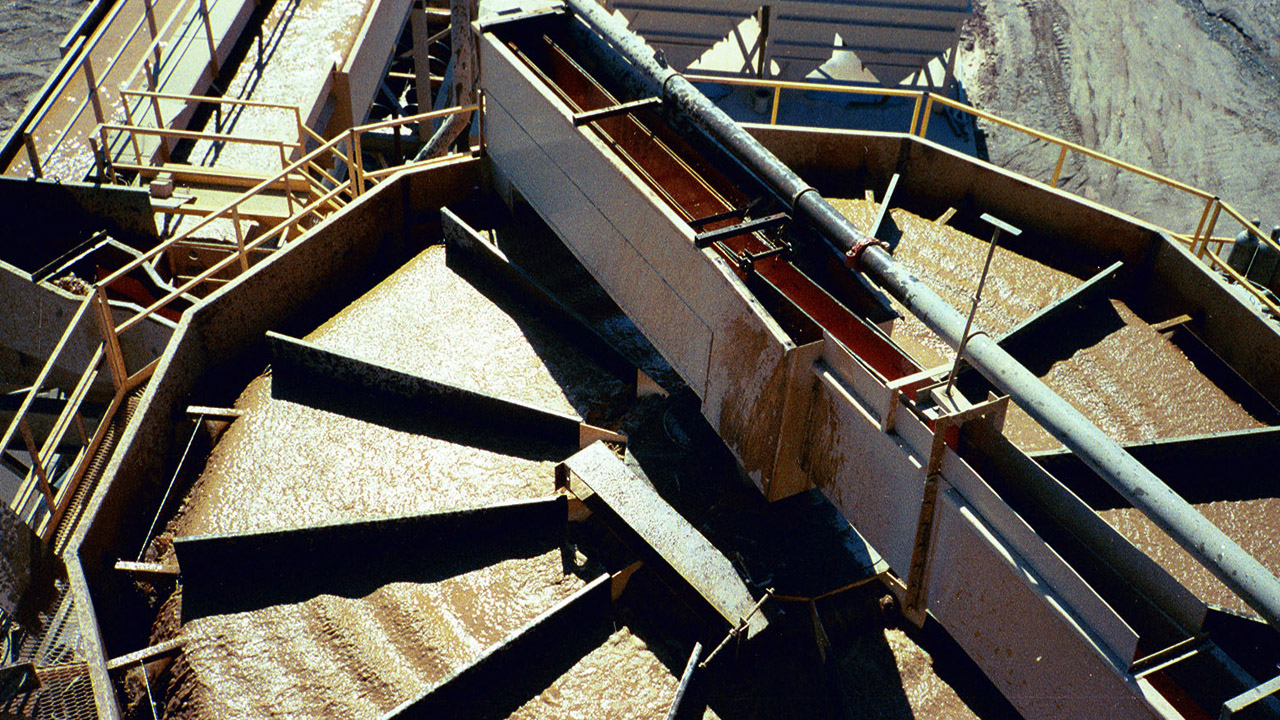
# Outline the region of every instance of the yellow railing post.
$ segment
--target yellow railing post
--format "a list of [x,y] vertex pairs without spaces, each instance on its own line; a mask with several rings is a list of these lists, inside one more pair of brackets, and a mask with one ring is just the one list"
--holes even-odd
[[283,143],[278,146],[284,183],[283,186],[289,216],[292,216],[294,212],[294,206],[290,181],[288,170],[289,164],[286,155]]
[[1207,201],[1201,215],[1197,226],[1193,236],[1193,243],[1194,245],[1194,240],[1200,238],[1214,203],[1214,198],[1210,197]]
[[27,154],[29,163],[33,174],[35,178],[43,178],[43,173],[33,136],[29,131],[23,131],[23,141]]
[[923,94],[917,94],[914,105],[913,113],[908,130],[908,135],[913,135],[916,133],[916,129],[922,107],[923,98]]
[[114,321],[104,287],[100,285],[95,289],[95,302],[99,327],[105,346],[105,351],[114,387],[118,390],[123,388],[128,379],[127,370]]
[[242,272],[247,272],[249,268],[244,238],[239,215],[238,206],[233,206],[231,212],[233,225],[235,229],[235,233],[238,247]]
[[1203,258],[1205,249],[1208,243],[1208,238],[1212,237],[1222,208],[1221,200],[1216,196],[1212,199],[1213,205],[1213,210],[1203,236],[1199,249],[1193,249],[1197,257]]
[[1056,187],[1060,178],[1061,173],[1067,154],[1068,150],[1067,146],[1063,145],[1060,152],[1053,174],[1050,186],[1052,187]]
[[99,96],[99,90],[90,55],[86,53],[83,64],[89,95],[89,99],[91,103],[98,123],[104,123],[104,116]]
[[349,145],[351,156],[349,160],[349,165],[354,168],[357,185],[357,195],[362,195],[367,189],[362,160],[362,146],[360,135],[354,127],[350,132],[351,141]]
[[928,127],[930,122],[934,101],[934,97],[932,93],[925,91],[924,95],[926,99],[920,124],[918,136],[922,139],[926,139]]
[[206,36],[209,55],[209,60],[210,82],[216,81],[218,76],[218,60],[216,54],[216,47],[210,20],[207,0],[200,0],[200,6],[201,16]]
[[[135,158],[138,165],[142,165],[143,161],[139,144],[137,140],[136,134],[131,131],[129,133],[129,139],[135,153]],[[124,108],[127,122],[130,127],[136,126],[129,103],[127,98],[122,97],[122,104]],[[106,145],[106,130],[104,127],[102,131],[104,147]]]
[[[19,430],[31,460],[33,470],[38,480],[41,491],[45,497],[51,510],[55,507],[55,501],[53,491],[37,446],[34,440],[33,434],[25,418],[19,422]],[[15,512],[21,509],[15,506]]]
[[774,88],[770,124],[772,125],[776,125],[779,112],[780,100],[782,87],[781,84],[775,84]]
[[155,42],[158,32],[157,24],[155,18],[153,4],[153,0],[143,0],[146,19],[148,23],[150,36],[154,50],[154,55],[157,63],[160,63],[160,53],[158,45]]

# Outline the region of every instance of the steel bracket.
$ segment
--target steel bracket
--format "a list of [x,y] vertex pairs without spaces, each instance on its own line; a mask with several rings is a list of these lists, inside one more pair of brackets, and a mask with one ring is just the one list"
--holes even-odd
[[777,213],[756,219],[746,220],[738,224],[724,228],[701,232],[695,235],[694,242],[699,249],[705,248],[714,242],[749,233],[778,227],[792,223],[792,217],[786,213]]

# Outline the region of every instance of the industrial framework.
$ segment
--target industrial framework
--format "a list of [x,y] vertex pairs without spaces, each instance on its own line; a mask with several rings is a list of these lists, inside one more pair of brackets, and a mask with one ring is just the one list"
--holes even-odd
[[[318,83],[309,106],[203,96],[234,52],[220,51],[213,7],[188,8],[192,37],[207,40],[206,62],[164,65],[165,42],[150,4],[135,22],[154,39],[137,54],[149,90],[120,91],[122,123],[104,114],[90,52],[81,56],[91,95],[62,126],[50,159],[90,106],[95,116],[86,156],[106,188],[25,183],[13,196],[77,208],[46,246],[14,250],[29,279],[95,278],[81,300],[54,295],[70,321],[16,406],[2,448],[23,477],[13,496],[15,607],[50,550],[65,550],[66,575],[46,627],[79,626],[76,642],[47,634],[8,671],[18,712],[32,712],[55,684],[46,655],[60,645],[80,648],[67,696],[93,689],[93,712],[120,715],[125,672],[149,686],[184,656],[184,634],[150,644],[137,579],[159,592],[180,585],[182,623],[273,606],[326,591],[325,566],[344,566],[358,584],[448,574],[440,565],[402,563],[404,547],[456,547],[479,558],[523,557],[588,520],[609,530],[625,550],[585,539],[578,544],[603,565],[582,564],[583,586],[436,682],[394,704],[388,715],[498,712],[477,698],[494,680],[535,666],[498,706],[509,713],[583,658],[642,566],[693,609],[692,651],[668,712],[691,712],[714,695],[716,661],[785,629],[787,595],[752,579],[753,561],[781,573],[785,562],[732,560],[659,492],[616,429],[349,355],[279,331],[312,306],[330,281],[401,258],[414,232],[448,239],[449,252],[496,278],[635,394],[659,390],[582,306],[565,300],[454,211],[483,183],[513,208],[529,208],[654,347],[668,368],[764,498],[778,505],[823,496],[855,530],[841,548],[864,559],[852,575],[834,573],[807,599],[824,642],[815,599],[882,580],[911,624],[936,621],[1024,717],[1188,717],[1276,712],[1274,669],[1280,590],[1276,576],[1188,504],[1189,476],[1111,438],[1032,370],[1063,349],[1046,340],[1056,326],[1091,326],[1117,301],[1206,361],[1195,370],[1258,418],[1263,428],[1174,440],[1166,449],[1198,463],[1229,457],[1242,468],[1269,466],[1280,399],[1274,296],[1209,251],[1219,213],[1239,214],[1211,195],[1195,231],[1182,237],[1078,202],[1048,185],[1013,177],[928,141],[934,106],[959,104],[931,93],[886,92],[915,103],[907,134],[871,134],[740,126],[594,2],[501,7],[482,17],[464,2],[445,12],[388,1],[367,6],[344,61]],[[200,463],[195,441],[213,444],[243,410],[192,401],[204,375],[257,362],[269,352],[274,398],[473,445],[480,436],[543,444],[556,462],[556,498],[281,529],[174,537],[170,550],[154,543]],[[908,232],[893,208],[939,217],[936,225],[1001,228],[1014,251],[1083,279],[999,336],[970,330],[972,319],[905,268],[890,251]],[[1102,518],[1096,496],[1148,516],[1261,618],[1219,612]],[[265,146],[280,168],[272,173],[188,162],[203,144]],[[407,110],[388,78],[439,88],[439,110],[355,125],[376,101]],[[220,131],[223,112],[283,112],[289,141]],[[1015,407],[1066,449],[1053,455],[1026,454],[1005,430]],[[822,198],[851,179],[878,202],[867,226]],[[930,365],[901,335],[911,318],[953,348],[956,361]],[[26,159],[8,154],[18,172],[45,173],[34,123],[19,131]],[[245,573],[275,557],[295,567],[291,575]],[[248,18],[231,13],[223,40],[232,44]],[[413,77],[382,59],[413,56]],[[152,213],[178,221],[159,237]],[[378,548],[378,559],[350,557],[353,548]],[[773,116],[788,85],[774,83]],[[426,51],[448,36],[447,53]]]

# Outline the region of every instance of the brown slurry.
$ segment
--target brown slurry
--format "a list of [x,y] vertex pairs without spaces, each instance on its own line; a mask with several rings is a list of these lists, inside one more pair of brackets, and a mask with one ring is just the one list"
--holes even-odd
[[625,388],[520,311],[498,306],[444,265],[445,248],[438,246],[427,249],[308,337],[318,345],[408,372],[563,412],[584,412],[589,406],[614,401]]
[[[1137,546],[1170,572],[1199,598],[1239,612],[1254,614],[1238,597],[1136,509],[1123,508],[1098,513]],[[1280,523],[1280,497],[1241,501],[1223,501],[1195,505],[1196,509],[1238,543],[1274,574],[1280,575],[1280,535],[1274,530]]]
[[[894,258],[923,280],[948,303],[967,315],[972,297],[981,275],[989,243],[954,228],[928,220],[905,210],[894,208],[889,213],[903,234],[894,252]],[[1079,284],[1077,278],[998,246],[974,325],[975,330],[984,330],[994,337],[1008,331]],[[894,323],[891,337],[926,367],[933,367],[952,361],[954,350],[895,301],[894,307],[903,317]],[[876,203],[861,199],[838,199],[831,203],[864,232],[869,231],[878,207]]]
[[[1111,299],[1111,305],[1124,324],[1094,345],[1078,350],[1072,357],[1055,363],[1043,378],[1048,385],[1114,439],[1124,443],[1261,427],[1257,420],[1197,369],[1179,348],[1135,314],[1122,301]],[[1025,450],[1048,450],[1062,446],[1019,410],[1010,413],[1006,431]]]
[[[538,696],[530,700],[510,716],[510,720],[571,720],[591,718],[609,718],[613,720],[642,720],[665,717],[679,681],[658,659],[641,639],[624,627],[614,633],[601,645],[586,655]],[[708,710],[704,718],[716,718],[715,712]]]
[[[1111,304],[1121,326],[1094,345],[1077,350],[1070,358],[1054,363],[1042,380],[1118,442],[1131,442],[1257,427],[1261,424],[1198,370],[1179,348],[1131,311],[1124,302],[1112,299]],[[968,312],[970,295],[978,283],[988,243],[896,208],[890,211],[903,234],[894,256],[959,311]],[[997,337],[1080,284],[1075,277],[998,247],[974,326]],[[891,337],[927,367],[952,361],[953,350],[895,302],[903,318],[895,322]],[[1025,451],[1051,450],[1062,446],[1018,407],[1012,407],[1007,418],[1006,434]],[[868,200],[834,200],[836,207],[864,231],[872,224],[877,206]]]
[[[578,577],[564,574],[558,549],[530,559],[511,559],[435,583],[392,582],[363,597],[319,596],[303,602],[191,621],[178,630],[187,640],[184,656],[175,664],[167,716],[174,718],[375,717],[474,659],[484,650],[583,586]],[[176,535],[247,531],[484,505],[507,500],[545,496],[552,491],[553,463],[520,458],[397,430],[270,397],[271,379],[267,375],[252,381],[236,404],[245,413],[225,432],[169,529]],[[582,363],[571,351],[552,349],[536,328],[523,327],[444,267],[443,249],[432,248],[414,259],[311,336],[312,341],[395,367],[563,411],[574,410],[568,395],[583,403],[606,400],[622,386]]]
[[200,691],[193,696],[175,695],[189,703],[187,710],[171,707],[171,717],[303,718],[308,717],[377,717],[474,660],[485,650],[582,586],[578,578],[562,574],[558,550],[530,560],[510,560],[435,583],[391,583],[360,599],[324,595],[299,603],[196,620],[184,626],[186,675],[198,682]]

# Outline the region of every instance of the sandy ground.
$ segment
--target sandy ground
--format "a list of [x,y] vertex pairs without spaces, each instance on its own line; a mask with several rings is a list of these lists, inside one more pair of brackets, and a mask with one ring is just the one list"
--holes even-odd
[[[1280,1],[1268,0],[974,0],[975,17],[965,28],[959,74],[971,101],[979,107],[1221,195],[1247,215],[1261,214],[1265,224],[1280,224],[1280,67]],[[1132,176],[1119,176],[1117,169],[1077,156],[1068,158],[1062,174],[1063,187],[1178,231],[1195,230],[1204,202]],[[1058,151],[1023,135],[998,129],[989,131],[988,145],[991,161],[1041,179],[1051,178]],[[1234,233],[1225,223],[1217,234]]]
[[37,92],[60,58],[58,45],[62,37],[71,27],[88,5],[87,0],[4,0],[0,5],[0,137],[6,136],[24,109],[31,94]]

